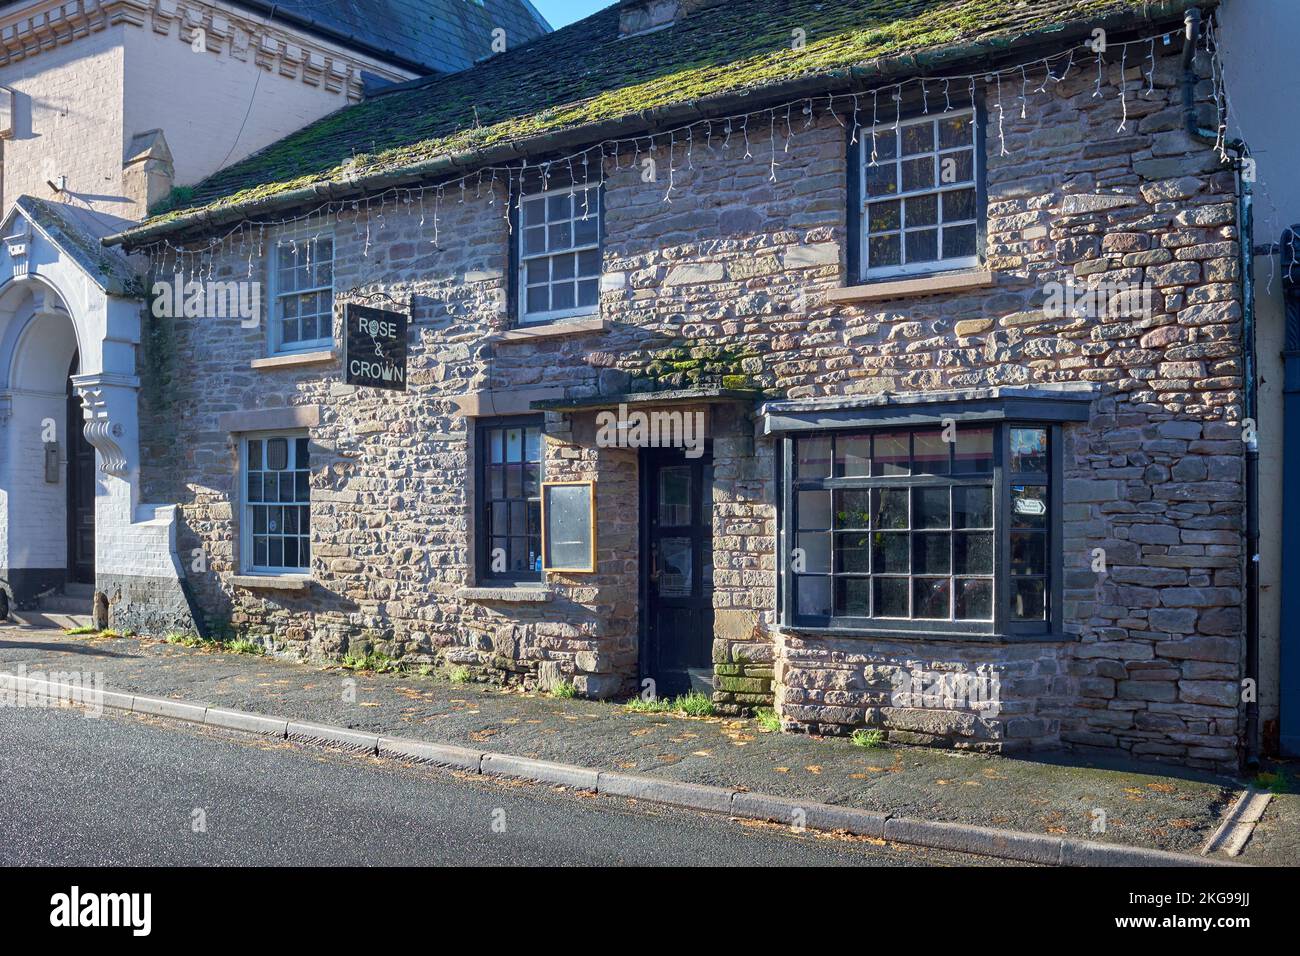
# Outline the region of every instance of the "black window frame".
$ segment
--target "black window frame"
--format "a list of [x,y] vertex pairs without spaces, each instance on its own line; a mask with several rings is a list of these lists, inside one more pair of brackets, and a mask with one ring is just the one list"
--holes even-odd
[[[483,586],[538,586],[543,583],[545,571],[541,570],[526,572],[509,571],[495,572],[491,571],[490,550],[491,507],[494,502],[530,501],[535,499],[506,497],[498,499],[489,496],[490,437],[493,432],[517,428],[526,429],[521,442],[526,454],[527,442],[526,428],[538,428],[540,449],[536,500],[540,519],[541,484],[545,477],[545,461],[544,416],[539,414],[480,418],[475,421],[475,476],[474,499],[475,575],[476,583]],[[537,534],[537,557],[541,557],[541,530],[539,522]]]
[[[793,631],[819,632],[907,640],[1060,641],[1073,639],[1064,633],[1063,422],[1087,420],[1087,403],[1069,402],[1053,408],[1052,403],[992,401],[962,411],[886,408],[789,416],[769,415],[769,429],[779,433],[777,461],[778,495],[778,603],[781,625]],[[993,471],[968,483],[993,483],[994,601],[992,621],[897,618],[845,618],[829,617],[801,617],[795,613],[794,574],[790,566],[797,533],[796,497],[802,483],[795,480],[796,456],[794,443],[798,438],[941,428],[946,419],[960,425],[992,425],[995,430]],[[1018,621],[1010,620],[1010,520],[1012,484],[1048,486],[1046,620]],[[1011,431],[1017,427],[1047,429],[1050,464],[1045,472],[1012,474],[1007,466]],[[967,480],[962,476],[907,476],[896,479],[836,477],[834,445],[830,477],[817,485],[826,488],[878,487],[886,483],[908,488],[918,485],[950,485]],[[831,547],[832,598],[834,602],[835,549]]]
[[[240,573],[276,577],[312,575],[311,518],[311,479],[310,436],[306,430],[290,429],[281,431],[251,432],[241,436],[239,446],[240,478]],[[294,564],[269,562],[272,541],[279,540],[282,551],[289,538],[294,539],[300,560]],[[278,440],[286,441],[286,468],[270,469],[267,460],[269,442]],[[293,509],[293,531],[283,527],[270,530],[271,515],[278,510],[281,521],[287,523],[288,509]],[[275,476],[277,492],[275,499],[265,498],[264,483],[271,474]],[[257,538],[263,538],[268,560],[257,562]],[[293,476],[293,489],[290,497],[284,498],[282,486],[286,476]],[[257,529],[259,512],[264,516],[262,531]],[[258,490],[256,498],[252,493],[255,476]],[[255,444],[257,460],[252,459]]]
[[895,111],[894,100],[878,101],[876,129],[893,128],[895,120],[903,123],[929,116],[939,120],[946,111],[945,102],[950,103],[953,112],[973,109],[975,122],[974,143],[976,206],[976,265],[949,266],[940,261],[931,269],[903,274],[867,275],[863,243],[865,232],[863,218],[863,167],[870,155],[873,124],[871,115],[872,103],[869,94],[861,95],[857,117],[845,115],[847,222],[847,285],[851,287],[921,279],[952,272],[959,273],[986,267],[988,242],[987,185],[988,168],[987,139],[988,110],[983,95],[977,94],[973,101],[968,89],[949,88],[946,97],[942,83],[928,85],[926,95],[915,89],[904,94]]

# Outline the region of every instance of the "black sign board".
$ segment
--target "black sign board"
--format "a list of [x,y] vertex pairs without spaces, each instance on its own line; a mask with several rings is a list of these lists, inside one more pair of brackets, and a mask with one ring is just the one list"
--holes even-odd
[[347,303],[345,310],[345,380],[347,384],[405,391],[407,370],[407,333],[408,317],[404,314]]

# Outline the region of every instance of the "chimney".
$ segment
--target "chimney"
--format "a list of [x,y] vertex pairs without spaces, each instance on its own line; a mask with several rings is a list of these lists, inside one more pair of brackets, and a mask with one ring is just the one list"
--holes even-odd
[[728,0],[620,0],[619,7],[620,17],[619,34],[624,37],[635,36],[667,28],[697,10],[717,5]]
[[174,163],[162,130],[156,129],[133,136],[127,150],[127,158],[123,168],[123,184],[126,195],[138,206],[141,219],[147,214],[147,210],[165,199],[170,192],[174,182]]

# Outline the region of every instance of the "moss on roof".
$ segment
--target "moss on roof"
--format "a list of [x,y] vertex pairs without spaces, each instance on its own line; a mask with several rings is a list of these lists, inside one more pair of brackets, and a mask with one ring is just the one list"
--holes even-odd
[[143,287],[125,255],[120,250],[105,248],[101,242],[103,232],[92,231],[82,220],[86,214],[66,204],[52,202],[27,195],[20,195],[15,202],[15,208],[22,211],[47,237],[74,260],[98,286],[110,295],[135,296],[143,294]]
[[[636,114],[713,95],[754,91],[773,84],[865,65],[878,58],[914,54],[975,42],[1008,45],[1016,40],[1113,14],[1177,15],[1191,0],[732,0],[694,12],[670,28],[630,38],[619,38],[617,6],[459,73],[411,83],[330,115],[187,190],[178,192],[145,228],[203,214],[223,213],[296,190],[328,183],[342,184],[371,175],[393,172],[437,158]],[[806,33],[806,45],[796,50],[791,40],[797,27]]]

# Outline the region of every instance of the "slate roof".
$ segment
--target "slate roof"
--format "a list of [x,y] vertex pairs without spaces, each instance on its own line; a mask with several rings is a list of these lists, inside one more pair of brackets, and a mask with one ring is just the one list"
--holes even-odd
[[[235,6],[242,7],[264,21],[269,15],[287,26],[308,31],[389,61],[416,73],[446,73],[465,69],[491,53],[492,29],[503,28],[509,45],[520,45],[549,32],[551,28],[529,0],[274,0],[231,0]],[[30,2],[30,0],[0,0],[0,10]]]
[[118,230],[129,221],[94,213],[62,203],[53,202],[23,194],[16,199],[13,207],[20,211],[56,245],[75,261],[98,286],[109,294],[128,297],[143,294],[139,278],[128,257],[119,249],[104,247],[101,241],[105,236]]
[[452,72],[464,69],[491,53],[492,31],[498,27],[504,30],[508,45],[521,45],[551,30],[549,26],[528,0],[279,0],[274,4],[260,0],[232,0],[238,6],[247,7],[265,16],[274,5],[274,17],[292,25],[316,28],[351,39],[367,48],[387,54],[401,63],[424,67],[423,72]]
[[[617,5],[458,74],[407,83],[335,113],[172,196],[168,209],[119,238],[134,244],[189,228],[212,228],[244,218],[419,179],[460,174],[479,165],[638,129],[661,128],[761,101],[794,89],[845,89],[883,76],[940,73],[959,63],[1000,53],[1015,45],[1067,37],[1078,43],[1096,25],[1133,28],[1175,22],[1198,0],[732,0],[696,11],[668,29],[620,39]],[[793,50],[790,36],[796,27],[807,32],[804,49]]]

